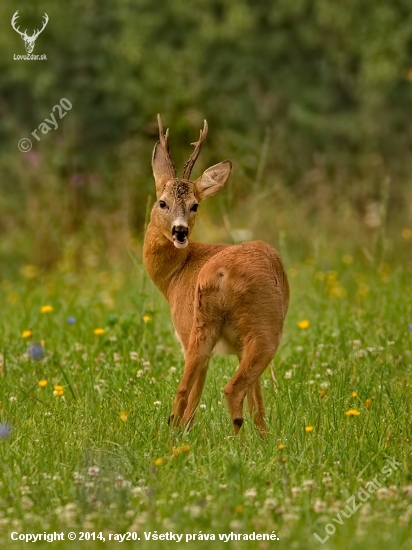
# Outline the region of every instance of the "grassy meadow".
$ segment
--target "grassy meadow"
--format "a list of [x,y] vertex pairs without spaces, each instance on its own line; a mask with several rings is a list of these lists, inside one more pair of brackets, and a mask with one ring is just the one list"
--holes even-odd
[[[27,549],[32,543],[24,535],[64,533],[64,540],[37,540],[34,547],[55,549],[131,547],[152,550],[173,548],[331,550],[412,550],[412,253],[412,21],[411,0],[347,2],[325,0],[277,1],[224,0],[181,2],[141,0],[101,0],[21,2],[2,0],[0,4],[0,419],[0,549]],[[201,205],[193,237],[204,242],[238,242],[261,238],[279,249],[289,277],[291,300],[281,347],[263,378],[269,436],[262,440],[247,412],[241,434],[235,438],[222,390],[237,367],[234,357],[213,357],[194,426],[188,433],[169,432],[167,422],[183,365],[183,355],[170,319],[168,304],[149,280],[142,264],[142,232],[155,195],[150,159],[158,137],[157,112],[170,132],[170,148],[179,176],[206,117],[209,134],[193,173],[195,179],[208,167],[230,158],[234,173],[219,195]],[[21,59],[26,53],[23,30],[31,37],[48,15],[48,24],[38,37],[33,55],[42,59]],[[61,113],[63,99],[73,107]]]
[[[221,390],[237,366],[234,357],[212,359],[195,426],[189,433],[169,435],[167,419],[184,360],[173,330],[167,305],[147,277],[138,259],[127,269],[102,269],[92,261],[79,275],[62,266],[48,275],[29,265],[1,285],[0,446],[0,547],[25,548],[28,543],[9,540],[11,533],[73,532],[101,532],[106,541],[36,543],[38,547],[113,547],[108,534],[136,532],[142,540],[121,544],[146,548],[172,548],[176,541],[145,541],[144,532],[182,534],[185,547],[275,548],[312,549],[412,548],[411,380],[412,376],[412,265],[402,260],[388,264],[366,262],[363,257],[337,253],[334,263],[325,267],[316,255],[293,263],[285,249],[292,299],[282,344],[274,363],[274,381],[269,368],[263,376],[269,435],[266,441],[258,435],[248,415],[241,437],[234,437]],[[350,518],[338,515],[349,499],[375,478],[380,485]],[[246,534],[275,532],[277,541],[219,541],[219,534]],[[215,534],[216,541],[185,542],[186,534]],[[396,466],[386,478],[382,471],[389,457]],[[323,545],[312,534],[324,539],[329,531],[333,533]]]

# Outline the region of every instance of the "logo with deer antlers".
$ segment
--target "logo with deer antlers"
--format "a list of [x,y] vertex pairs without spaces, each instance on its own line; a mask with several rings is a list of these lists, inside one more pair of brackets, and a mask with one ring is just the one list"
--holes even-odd
[[32,53],[35,45],[35,41],[46,26],[48,22],[49,18],[46,12],[43,17],[43,27],[39,30],[35,30],[31,36],[27,35],[27,28],[24,33],[19,30],[20,27],[16,27],[16,23],[18,18],[18,11],[16,11],[12,18],[11,23],[13,29],[19,34],[20,34],[24,41],[27,53]]

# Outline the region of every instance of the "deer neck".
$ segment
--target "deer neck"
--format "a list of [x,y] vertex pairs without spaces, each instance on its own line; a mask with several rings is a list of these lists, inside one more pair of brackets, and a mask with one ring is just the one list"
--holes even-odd
[[147,229],[144,241],[143,254],[144,263],[151,279],[168,300],[168,297],[170,284],[175,276],[179,273],[185,264],[189,255],[190,243],[183,249],[177,249],[151,221]]

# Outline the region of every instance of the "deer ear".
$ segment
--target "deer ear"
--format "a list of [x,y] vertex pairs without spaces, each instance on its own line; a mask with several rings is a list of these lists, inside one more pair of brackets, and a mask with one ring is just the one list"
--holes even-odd
[[232,164],[230,160],[226,160],[209,168],[194,182],[195,188],[195,193],[198,199],[202,200],[212,196],[219,192],[226,182],[231,172]]
[[156,192],[158,196],[163,192],[164,187],[169,180],[174,178],[175,174],[173,171],[174,166],[171,164],[170,157],[167,153],[164,148],[159,141],[155,146],[153,151],[152,160],[152,169],[155,181],[156,187]]

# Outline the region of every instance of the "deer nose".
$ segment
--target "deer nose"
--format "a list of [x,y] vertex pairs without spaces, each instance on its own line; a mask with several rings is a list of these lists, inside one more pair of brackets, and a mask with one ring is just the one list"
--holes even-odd
[[174,225],[172,229],[172,235],[177,238],[178,241],[183,242],[184,242],[188,235],[188,227],[183,225]]

